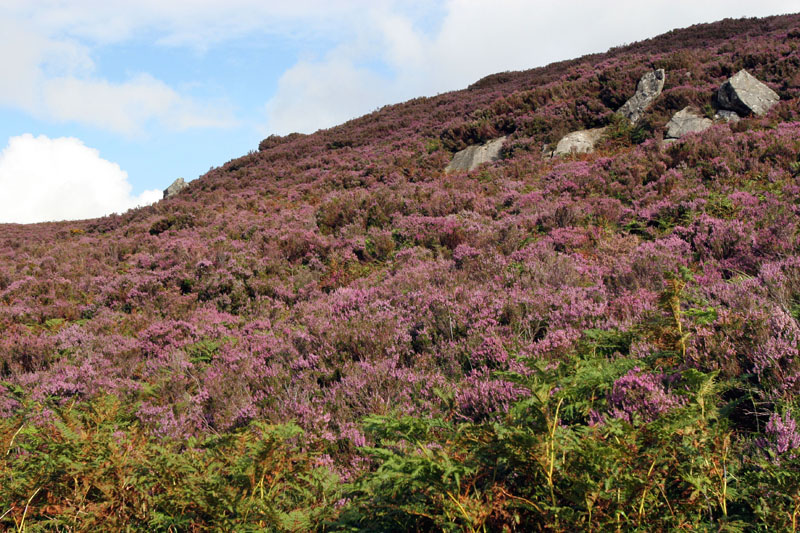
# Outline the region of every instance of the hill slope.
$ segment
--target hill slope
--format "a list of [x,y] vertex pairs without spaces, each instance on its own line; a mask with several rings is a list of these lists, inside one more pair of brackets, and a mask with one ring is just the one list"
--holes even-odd
[[[800,15],[695,26],[621,48],[533,70],[490,76],[461,91],[394,105],[318,134],[267,138],[256,151],[210,171],[178,195],[153,206],[98,220],[0,228],[0,438],[9,452],[0,469],[2,523],[19,523],[27,499],[44,487],[27,519],[91,528],[90,518],[149,527],[256,524],[301,531],[329,519],[344,527],[431,529],[456,524],[521,530],[609,527],[625,513],[626,529],[760,521],[774,528],[791,527],[800,500],[792,450],[800,446],[792,414],[800,385],[800,270],[798,216],[800,209]],[[668,144],[663,141],[664,124],[685,105],[712,111],[716,88],[743,67],[775,90],[782,100],[764,117],[747,117]],[[613,115],[633,92],[640,76],[654,67],[666,69],[665,89],[635,127]],[[506,134],[502,160],[467,173],[443,173],[455,150]],[[553,159],[543,156],[568,131],[609,125],[609,133],[594,153]],[[102,468],[144,476],[128,498],[117,484],[101,485]],[[265,499],[256,464],[271,472],[308,472],[272,478],[280,496]],[[339,507],[325,503],[343,496],[340,481],[360,479]],[[133,463],[92,463],[95,457],[118,457],[126,449]]]

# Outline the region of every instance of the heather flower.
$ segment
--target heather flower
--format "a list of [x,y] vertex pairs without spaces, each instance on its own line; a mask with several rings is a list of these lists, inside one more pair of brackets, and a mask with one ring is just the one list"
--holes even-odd
[[453,252],[453,258],[458,265],[462,264],[468,259],[476,257],[480,255],[480,251],[466,244],[459,244]]
[[487,370],[474,370],[466,377],[461,387],[455,394],[455,399],[461,413],[468,418],[477,421],[492,417],[507,410],[511,402],[526,395],[526,390],[507,381],[493,378]]
[[770,451],[777,456],[785,454],[791,450],[800,448],[800,433],[798,433],[796,422],[789,411],[785,411],[782,418],[778,413],[773,412],[770,417],[765,427],[765,431],[766,437],[757,440],[757,444],[761,447]]
[[22,405],[13,397],[12,397],[10,392],[4,384],[0,382],[0,418],[6,418],[12,416]]
[[683,400],[667,390],[664,384],[664,376],[642,371],[639,367],[635,367],[626,374],[615,381],[608,397],[610,412],[613,417],[623,419],[631,423],[637,420],[648,422],[655,420],[665,413],[683,404]]
[[775,309],[768,321],[769,335],[753,349],[752,356],[753,370],[760,378],[771,377],[775,385],[784,390],[792,387],[797,379],[800,371],[797,367],[798,362],[798,351],[800,347],[800,329],[796,320],[783,310]]

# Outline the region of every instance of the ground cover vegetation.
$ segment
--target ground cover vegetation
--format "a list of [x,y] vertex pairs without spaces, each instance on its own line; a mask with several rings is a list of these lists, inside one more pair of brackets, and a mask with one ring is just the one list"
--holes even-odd
[[[0,228],[0,525],[9,530],[294,531],[797,531],[800,514],[800,253],[800,15],[700,25],[599,54],[523,72],[492,75],[465,90],[398,104],[317,134],[266,138],[257,151],[211,170],[179,194],[153,206],[95,220]],[[662,128],[673,113],[691,103],[713,115],[715,88],[743,67],[778,92],[782,100],[765,117],[748,117],[667,144]],[[666,69],[665,90],[634,129],[612,114],[631,94],[640,76],[650,68]],[[467,173],[443,173],[455,150],[505,134],[504,159]],[[568,131],[611,124],[595,153],[551,159],[543,155]]]

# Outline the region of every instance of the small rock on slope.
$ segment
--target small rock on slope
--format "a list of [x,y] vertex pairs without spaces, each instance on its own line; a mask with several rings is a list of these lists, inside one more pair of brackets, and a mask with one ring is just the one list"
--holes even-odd
[[627,118],[630,122],[635,124],[641,117],[644,111],[660,94],[664,86],[665,80],[665,73],[664,69],[659,69],[647,73],[643,75],[637,85],[636,92],[617,112],[621,114]]
[[573,153],[590,153],[594,151],[595,144],[600,140],[606,128],[593,128],[595,129],[582,130],[573,132],[566,135],[559,141],[553,153],[553,156],[563,155]]
[[175,195],[179,193],[184,188],[188,187],[188,185],[183,178],[178,178],[167,188],[163,192],[163,198],[167,198]]
[[700,132],[705,130],[712,126],[713,122],[708,118],[701,115],[690,107],[686,107],[674,114],[666,126],[667,129],[666,138],[677,139],[682,137],[690,133]]
[[456,153],[451,161],[445,169],[446,172],[463,171],[469,171],[474,169],[481,164],[499,159],[501,149],[506,137],[495,138],[480,145],[474,145],[467,148]]

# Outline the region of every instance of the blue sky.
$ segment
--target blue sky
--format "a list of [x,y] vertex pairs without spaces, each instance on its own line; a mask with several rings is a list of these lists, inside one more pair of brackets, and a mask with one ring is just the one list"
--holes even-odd
[[271,133],[313,132],[395,102],[461,88],[485,75],[500,71],[530,68],[652,36],[674,28],[731,17],[780,14],[798,11],[795,1],[681,0],[546,1],[530,0],[365,1],[169,0],[4,0],[0,5],[0,158],[0,222],[28,222],[95,217],[157,200],[162,190],[179,176],[191,181],[211,168],[256,148],[259,141]]

